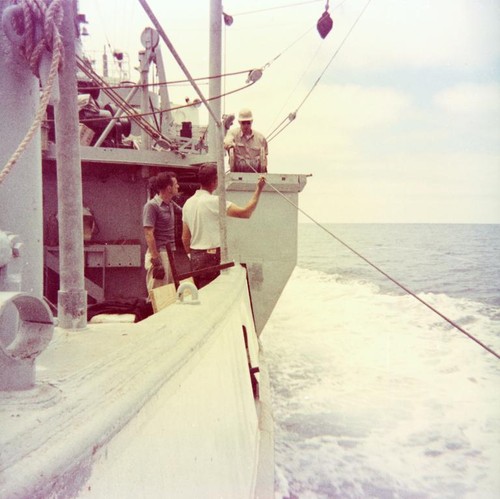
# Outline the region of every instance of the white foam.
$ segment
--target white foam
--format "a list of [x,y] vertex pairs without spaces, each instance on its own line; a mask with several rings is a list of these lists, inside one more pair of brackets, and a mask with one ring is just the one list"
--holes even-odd
[[[303,497],[498,497],[500,460],[500,366],[498,360],[454,329],[412,297],[382,294],[373,284],[347,280],[320,272],[297,268],[262,336],[272,377],[277,439],[276,451],[282,489],[286,482],[289,490],[283,496],[294,494]],[[496,350],[500,350],[498,323],[485,313],[485,307],[481,304],[440,294],[421,297],[460,323]]]

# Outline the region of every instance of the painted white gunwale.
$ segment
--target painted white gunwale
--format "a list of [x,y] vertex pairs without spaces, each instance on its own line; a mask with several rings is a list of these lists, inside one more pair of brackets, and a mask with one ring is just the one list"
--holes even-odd
[[[251,391],[241,329],[243,323],[249,332],[252,364],[258,365],[258,343],[255,337],[244,270],[239,265],[223,275],[208,287],[200,291],[201,305],[174,305],[138,324],[90,325],[88,330],[76,332],[57,330],[53,341],[38,360],[38,381],[35,390],[22,393],[0,395],[0,425],[3,430],[0,436],[0,489],[3,497],[46,497],[51,494],[73,497],[91,480],[95,461],[103,458],[112,442],[160,392],[168,408],[168,398],[175,393],[189,376],[203,365],[202,359],[206,354],[223,356],[229,354],[216,347],[224,331],[234,331],[235,347],[243,360],[241,383],[233,393],[245,400],[251,429],[239,437],[251,439],[243,447],[255,454],[245,458],[254,464],[254,469],[242,479],[241,486],[245,496],[252,496],[256,486],[259,455],[258,417]],[[189,428],[176,427],[175,431],[179,439],[185,431],[190,437]],[[205,393],[205,398],[217,398],[217,393]],[[170,407],[171,411],[182,413],[183,407]],[[216,435],[219,429],[211,427],[207,431]],[[194,393],[202,402],[203,393]],[[131,456],[134,460],[141,461],[141,456]],[[232,395],[223,393],[222,398]]]

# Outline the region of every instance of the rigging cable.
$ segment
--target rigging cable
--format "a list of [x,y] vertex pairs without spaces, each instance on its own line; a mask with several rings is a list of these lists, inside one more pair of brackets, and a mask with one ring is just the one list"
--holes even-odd
[[251,14],[258,13],[266,11],[275,10],[286,8],[289,8],[313,3],[317,3],[324,0],[308,0],[310,1],[305,1],[293,4],[271,7],[268,8],[251,11],[249,11],[233,14],[234,17],[239,16]]
[[[277,112],[275,117],[272,121],[272,126],[281,114],[291,97],[297,89],[300,83],[316,58],[324,40],[322,39],[317,48],[313,56],[309,60],[307,65],[298,79],[296,84],[293,90],[289,94],[279,111]],[[267,68],[289,49],[311,31],[315,30],[316,26],[311,26],[307,31],[291,44],[282,51],[263,67],[263,70]],[[343,1],[337,4],[332,10],[332,11],[342,6],[347,0],[343,0]],[[289,118],[289,114],[278,126],[278,127],[282,125],[285,120]],[[329,1],[326,6],[328,8]]]
[[[302,74],[298,80],[296,85],[294,89],[290,92],[288,97],[283,104],[280,110],[276,113],[275,117],[272,122],[273,125],[278,117],[283,111],[288,102],[293,94],[297,88],[300,82],[311,65],[316,57],[316,56],[319,51],[321,44],[319,44],[313,57],[309,61],[307,66],[302,73]],[[311,27],[302,35],[285,49],[276,56],[263,67],[264,70],[274,62],[286,51],[311,31],[315,28]],[[279,126],[284,122],[281,122]]]
[[[194,103],[185,104],[168,109],[164,109],[157,111],[143,113],[139,113],[112,88],[106,84],[105,80],[95,73],[92,68],[87,65],[84,60],[77,56],[77,66],[87,77],[97,83],[119,108],[133,120],[135,121],[138,126],[144,130],[155,140],[164,140],[168,145],[172,142],[170,138],[165,136],[154,128],[144,117],[154,115],[165,112],[193,106]],[[103,120],[107,121],[119,119],[120,115],[113,117],[98,117],[83,119],[79,120],[83,123],[87,121],[98,121]],[[250,81],[245,85],[223,94],[228,95],[238,92],[254,84],[256,81]],[[219,95],[204,100],[207,102],[220,98],[224,95]]]
[[[473,335],[465,330],[455,322],[436,309],[426,301],[418,296],[417,294],[388,274],[357,251],[329,230],[323,225],[312,217],[289,199],[271,184],[265,184],[269,186],[284,199],[310,220],[327,233],[333,238],[365,262],[407,293],[416,299],[459,331],[491,354],[500,360],[500,355],[494,350],[486,345]],[[259,173],[252,167],[255,173]]]
[[[292,112],[266,137],[268,142],[272,140],[282,132],[296,117],[297,113],[319,83],[321,79],[324,75],[328,68],[336,57],[358,23],[372,1],[368,0],[361,12],[356,19],[346,35],[313,85],[294,112]],[[288,123],[284,122],[288,119]]]
[[[133,119],[145,116],[151,116],[164,113],[169,111],[173,111],[189,107],[192,107],[196,105],[194,101],[189,103],[180,105],[165,109],[143,113],[140,113],[132,107],[124,111],[128,115]],[[205,99],[208,101],[215,100],[225,96],[233,94],[243,90],[255,84],[255,82],[251,82],[249,83],[220,95],[208,98]],[[113,117],[97,117],[81,118],[79,122],[84,123],[87,121],[102,121],[117,120],[121,117],[111,116]],[[45,119],[44,122],[51,122],[56,121],[53,119]],[[102,85],[101,89],[106,90],[108,87]],[[110,88],[116,88],[115,86]]]
[[[133,88],[137,88],[154,87],[168,85],[170,86],[180,84],[189,83],[189,80],[185,79],[181,80],[176,80],[164,82],[144,83],[122,82],[116,85],[108,85],[104,86],[96,85],[85,87],[81,90],[90,90],[111,89],[120,89],[124,88],[128,89]],[[232,72],[219,75],[208,76],[193,78],[193,80],[198,81],[208,80],[212,79],[243,74],[247,74],[254,69],[248,69],[246,70],[241,70],[236,72]],[[81,60],[85,63],[85,58]]]
[[262,68],[262,69],[266,69],[268,67],[273,63],[286,52],[299,41],[303,38],[311,31],[314,29],[314,26],[309,28],[306,31],[279,53],[272,59],[265,64]]
[[[263,70],[267,68],[299,41],[307,35],[308,33],[316,28],[315,26],[311,26],[301,35],[273,58],[262,67]],[[332,10],[336,9],[343,5],[347,0],[344,0],[335,6]],[[328,8],[329,1],[327,0],[326,8]],[[273,7],[276,8],[284,8],[282,7]],[[289,7],[288,5],[283,7]],[[270,9],[264,9],[267,10],[272,10]],[[300,5],[299,3],[295,5]],[[314,0],[317,1],[319,0]],[[259,12],[261,11],[256,11]]]

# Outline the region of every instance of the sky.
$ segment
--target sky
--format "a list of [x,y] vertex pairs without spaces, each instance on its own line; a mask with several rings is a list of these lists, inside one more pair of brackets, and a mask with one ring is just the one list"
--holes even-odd
[[[253,86],[225,97],[222,112],[237,114],[239,108],[250,107],[254,114],[254,128],[267,136],[291,113],[297,111],[297,118],[269,143],[269,171],[275,173],[300,173],[312,175],[300,198],[300,208],[319,223],[500,223],[500,1],[494,0],[349,0],[329,2],[329,12],[335,25],[324,41],[314,28],[327,2],[300,0],[225,0],[223,10],[234,17],[233,25],[223,28],[223,73],[265,67],[262,78]],[[89,36],[83,39],[86,50],[102,50],[104,46],[128,53],[132,68],[136,64],[142,30],[151,25],[138,0],[79,0],[80,11],[87,16]],[[208,40],[209,0],[147,0],[193,77],[208,75]],[[161,46],[169,80],[184,77],[165,45]],[[197,98],[193,89],[184,85],[171,88],[171,100],[182,103],[185,97]],[[245,86],[246,75],[227,76],[222,87],[227,91]],[[132,69],[131,79],[136,82],[139,74]],[[201,85],[202,92],[208,96],[208,87]]]

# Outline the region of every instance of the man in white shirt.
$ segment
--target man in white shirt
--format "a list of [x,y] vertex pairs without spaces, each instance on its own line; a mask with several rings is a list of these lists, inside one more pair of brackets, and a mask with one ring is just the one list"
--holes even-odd
[[[218,196],[212,195],[218,184],[217,167],[213,164],[205,164],[200,167],[199,174],[199,181],[202,187],[184,204],[182,218],[183,222],[182,241],[186,252],[191,260],[191,266],[193,271],[209,267],[220,265],[219,201]],[[243,208],[229,201],[226,205],[226,215],[237,218],[250,218],[256,207],[261,193],[265,185],[265,178],[260,176],[254,193],[248,203]],[[219,270],[195,278],[195,283],[198,288],[205,286],[219,275]]]

